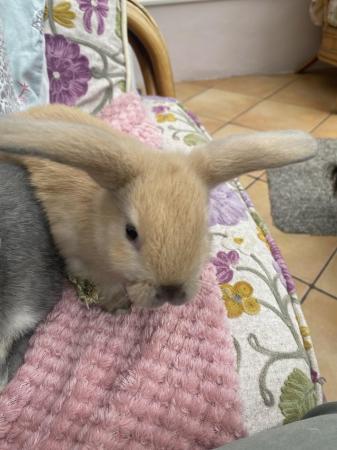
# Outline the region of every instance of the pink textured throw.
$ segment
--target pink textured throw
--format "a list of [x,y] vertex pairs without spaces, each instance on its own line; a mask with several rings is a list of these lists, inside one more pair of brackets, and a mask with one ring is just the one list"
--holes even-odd
[[0,396],[0,450],[159,450],[212,449],[245,435],[239,395],[239,381],[235,366],[235,353],[229,326],[213,266],[209,264],[203,272],[200,291],[191,303],[182,307],[166,306],[154,311],[134,309],[126,315],[111,315],[96,307],[88,309],[77,298],[72,288],[66,287],[62,299],[35,333],[26,354],[25,362]]
[[34,336],[26,356],[26,361],[0,398],[0,450],[42,450],[155,449],[212,449],[243,435],[232,339],[226,327],[224,308],[213,267],[209,266],[204,272],[200,294],[190,304],[183,307],[166,306],[157,311],[134,311],[128,315],[114,316],[95,308],[89,310],[77,300],[72,290],[68,289],[44,325],[40,326]]
[[111,104],[107,106],[99,113],[99,117],[109,124],[114,128],[131,135],[148,144],[158,149],[162,143],[162,135],[159,129],[149,116],[141,101],[140,97],[134,93],[127,93],[116,98]]

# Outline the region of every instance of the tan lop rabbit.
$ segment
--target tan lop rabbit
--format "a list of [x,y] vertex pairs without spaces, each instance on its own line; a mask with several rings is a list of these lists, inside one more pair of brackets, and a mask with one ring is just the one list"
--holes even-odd
[[208,256],[209,244],[207,225],[208,192],[218,184],[250,171],[280,166],[304,160],[313,156],[316,151],[316,141],[304,132],[270,132],[231,136],[194,149],[190,154],[154,150],[132,138],[112,129],[101,121],[77,109],[59,105],[34,108],[26,112],[4,117],[0,121],[0,154],[21,162],[29,171],[32,183],[47,215],[54,240],[71,274],[91,280],[97,287],[104,300],[104,306],[110,311],[130,304],[146,307],[157,307],[166,302],[176,305],[184,304],[195,295],[201,270]]

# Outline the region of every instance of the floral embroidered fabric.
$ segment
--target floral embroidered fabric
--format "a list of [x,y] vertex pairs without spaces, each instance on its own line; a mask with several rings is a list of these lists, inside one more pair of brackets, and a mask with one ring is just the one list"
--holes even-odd
[[19,100],[15,92],[14,85],[14,81],[12,77],[8,63],[7,52],[6,53],[4,38],[2,33],[1,24],[0,20],[0,116],[4,114],[10,113],[18,110],[20,105]]
[[78,106],[91,113],[97,113],[116,96],[129,88],[127,45],[126,16],[126,0],[73,0],[67,1],[47,0],[44,17],[45,23],[46,54],[50,91],[50,102]]
[[[6,0],[0,0],[0,26],[2,37],[2,48],[1,53],[6,52],[6,56],[1,55],[0,59],[1,71],[1,75],[2,79],[6,70],[6,78],[10,77],[12,94],[8,91],[0,93],[2,106],[10,97],[13,99],[13,93],[17,100],[19,109],[23,109],[38,104],[49,103],[49,98],[47,74],[44,53],[45,55],[45,42],[43,36],[43,19],[42,21],[45,0],[15,0],[15,2],[9,2]],[[2,112],[9,112],[8,107],[1,106]],[[2,85],[0,89],[4,89]],[[8,80],[6,84],[8,87]]]
[[[296,295],[294,283],[280,252],[265,225],[254,208],[247,194],[236,180],[218,187],[210,193],[209,214],[209,226],[213,238],[212,251],[212,261],[216,269],[218,282],[221,288],[228,316],[231,320],[233,338],[237,353],[237,367],[241,382],[241,394],[245,409],[245,418],[247,429],[251,433],[299,419],[308,409],[322,402],[322,379],[320,375],[308,328],[303,315],[300,303]],[[175,100],[156,97],[144,97],[143,101],[148,111],[156,121],[162,132],[165,148],[178,148],[187,152],[196,145],[207,142],[210,138],[198,121]]]

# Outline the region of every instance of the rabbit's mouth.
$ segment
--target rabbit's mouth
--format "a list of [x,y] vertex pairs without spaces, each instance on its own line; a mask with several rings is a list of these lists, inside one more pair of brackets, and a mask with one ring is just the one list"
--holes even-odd
[[125,286],[125,291],[132,305],[145,308],[158,308],[166,303],[177,306],[185,304],[191,297],[187,295],[183,285],[176,284],[156,286],[147,282],[138,282],[136,283]]

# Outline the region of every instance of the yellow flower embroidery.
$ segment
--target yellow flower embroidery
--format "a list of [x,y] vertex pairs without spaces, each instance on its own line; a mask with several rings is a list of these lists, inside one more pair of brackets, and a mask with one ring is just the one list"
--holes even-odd
[[310,336],[310,332],[309,327],[305,326],[300,326],[300,330],[302,337],[306,337]]
[[257,227],[257,235],[260,240],[265,243],[268,248],[270,248],[264,232],[263,231],[260,227]]
[[232,240],[235,240],[233,241],[239,245],[241,245],[244,241],[244,239],[239,237],[236,237]]
[[[55,21],[56,22],[62,26],[63,26],[67,28],[74,28],[75,26],[73,22],[74,18],[75,20],[76,14],[72,11],[71,10],[71,3],[67,1],[63,1],[53,7],[53,10],[52,15]],[[48,16],[48,8],[46,5],[44,13],[44,20],[47,20]]]
[[253,295],[253,287],[249,283],[244,281],[241,281],[234,284],[233,286],[229,284],[224,284],[220,285],[223,294],[223,298],[226,306],[229,318],[235,318],[241,316],[243,312],[250,315],[257,315],[260,311],[261,307],[257,299]]
[[176,121],[176,117],[171,113],[166,113],[168,114],[157,114],[156,118],[159,123],[167,121],[169,122],[173,122]]
[[243,307],[245,312],[250,315],[257,315],[260,311],[260,305],[257,300],[257,299],[250,297],[243,300]]
[[310,350],[312,347],[311,341],[310,343],[308,340],[304,339],[303,342],[305,350]]
[[300,326],[300,332],[303,338],[303,343],[304,347],[306,350],[310,350],[312,347],[312,345],[310,341],[310,332],[309,327],[305,326]]

